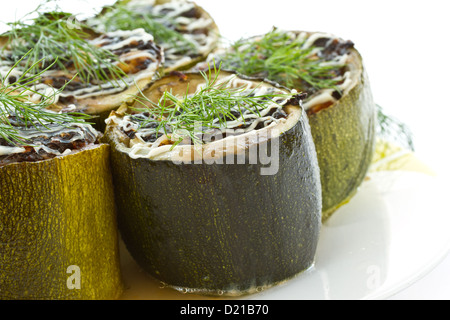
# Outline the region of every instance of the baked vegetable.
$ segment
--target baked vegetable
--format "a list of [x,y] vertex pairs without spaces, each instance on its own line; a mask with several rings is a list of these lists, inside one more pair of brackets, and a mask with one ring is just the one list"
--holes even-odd
[[165,55],[164,70],[167,74],[175,70],[184,70],[203,60],[217,47],[220,37],[218,28],[213,19],[203,8],[191,1],[183,0],[128,0],[123,1],[117,1],[114,5],[107,7],[96,17],[86,22],[96,29],[105,32],[120,30],[130,30],[141,28],[155,37],[155,42],[163,48]]
[[157,279],[178,290],[210,295],[242,295],[266,288],[286,280],[309,268],[313,263],[319,234],[321,215],[321,199],[320,180],[316,155],[306,115],[299,105],[299,96],[271,83],[247,79],[222,71],[210,70],[208,74],[188,73],[166,76],[156,81],[130,106],[125,105],[107,119],[106,137],[112,148],[112,165],[118,210],[119,230],[128,249],[140,266]]
[[109,145],[99,143],[99,133],[81,117],[68,113],[56,113],[47,109],[55,96],[41,96],[41,101],[37,104],[28,100],[27,91],[16,92],[4,84],[0,89],[0,299],[114,299],[119,297],[123,289],[119,260],[117,224],[109,159]]
[[77,111],[92,115],[98,130],[104,131],[104,120],[111,111],[118,108],[122,103],[148,85],[156,75],[164,60],[164,54],[161,48],[154,43],[152,35],[141,29],[100,33],[95,31],[86,24],[77,20],[72,14],[58,10],[45,12],[40,9],[33,13],[38,17],[27,17],[9,24],[10,30],[2,35],[2,46],[0,64],[0,69],[8,71],[23,55],[28,57],[20,63],[5,81],[12,84],[26,69],[31,74],[42,73],[40,81],[33,83],[33,90],[43,94],[50,89],[61,90],[54,104],[62,109],[73,104]]
[[323,219],[325,220],[340,206],[348,201],[354,195],[366,174],[373,155],[375,138],[376,113],[368,79],[361,57],[351,41],[345,41],[331,34],[316,32],[284,31],[275,29],[267,34],[249,39],[240,40],[214,55],[215,61],[221,61],[224,69],[231,69],[248,76],[264,77],[288,87],[308,94],[304,102],[317,152],[320,170],[323,196]]

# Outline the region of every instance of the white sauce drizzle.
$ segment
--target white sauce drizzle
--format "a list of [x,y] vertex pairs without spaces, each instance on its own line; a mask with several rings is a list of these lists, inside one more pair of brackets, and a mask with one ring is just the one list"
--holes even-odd
[[[175,141],[183,134],[170,132],[172,137],[165,136],[163,128],[157,132],[155,128],[146,128],[140,127],[139,123],[131,116],[127,115],[120,117],[113,115],[106,120],[107,125],[117,124],[117,131],[124,133],[131,130],[136,131],[134,138],[129,140],[129,147],[127,151],[132,158],[147,157],[151,154],[154,157],[167,152],[171,145],[167,145],[167,141]],[[279,101],[270,100],[265,104],[263,109],[258,109],[259,115],[247,110],[241,109],[242,115],[235,120],[226,121],[226,127],[204,132],[203,134],[211,134],[222,139],[227,139],[233,136],[246,134],[252,132],[259,123],[263,123],[263,128],[273,127],[279,123],[286,121],[286,118],[275,118],[272,111],[282,109],[289,99],[285,97],[280,98],[278,97]],[[286,94],[286,92],[271,86],[262,86],[254,87],[256,83],[246,80],[240,79],[232,75],[216,81],[218,86],[225,82],[229,88],[240,88],[235,94],[245,96],[251,94],[255,96]],[[148,142],[145,138],[157,134],[162,135],[152,142]],[[190,139],[184,139],[181,144],[191,144]],[[201,89],[203,85],[198,85],[197,92]],[[239,112],[239,107],[230,109]],[[292,96],[297,93],[294,89],[291,92]],[[220,119],[216,119],[213,123],[218,123]]]
[[[119,80],[105,82],[100,85],[94,84],[81,84],[79,89],[69,90],[67,86],[60,94],[54,95],[55,99],[54,104],[58,102],[60,97],[73,97],[78,100],[95,97],[99,97],[122,92],[139,80],[147,78],[151,80],[164,61],[164,52],[160,50],[161,57],[160,61],[155,55],[153,49],[145,50],[133,48],[128,52],[120,55],[119,60],[126,63],[135,59],[146,58],[150,63],[143,69],[133,74],[129,74],[125,77]],[[142,29],[136,29],[127,31],[121,30],[107,33],[87,42],[96,45],[101,46],[109,51],[118,50],[135,42],[153,42],[153,36]],[[46,84],[37,82],[33,84],[32,89],[38,93],[31,96],[32,101],[37,101],[41,99],[43,95],[48,94],[52,87]],[[61,77],[63,76],[71,80],[74,75],[60,70],[49,70],[43,73],[42,78]],[[4,59],[0,59],[0,73],[4,79],[13,66],[13,62]],[[18,65],[9,75],[4,81],[9,84],[12,77],[16,80],[22,76],[23,72]]]
[[[335,40],[342,41],[342,39],[338,38],[332,34],[321,32],[314,32],[309,35],[305,32],[298,33],[297,35],[292,32],[288,32],[293,40],[297,39],[300,42],[304,41],[302,47],[304,49],[308,49],[314,46],[314,43],[318,40],[323,38],[328,39],[325,46]],[[315,105],[325,103],[329,101],[336,103],[337,99],[331,95],[336,90],[332,89],[321,89],[309,98],[307,98],[303,104],[304,109],[307,110]],[[342,76],[338,76],[333,79],[341,82],[335,87],[340,91],[342,96],[350,90],[354,82],[352,79],[352,73],[348,71]],[[346,52],[345,54],[336,56],[334,59],[324,61],[319,64],[322,66],[346,66],[349,62],[350,57]],[[323,50],[321,47],[315,47],[310,54],[318,54]]]
[[[336,40],[341,42],[343,40],[330,33],[320,32],[309,33],[305,32],[281,31],[286,33],[292,41],[297,41],[302,44],[302,49],[311,50],[310,56],[319,55],[324,48],[313,45],[318,40],[323,38],[328,40],[324,47]],[[338,100],[331,94],[336,90],[332,89],[322,89],[317,91],[314,95],[307,97],[303,103],[303,107],[306,111],[315,105],[331,101],[334,103]],[[349,70],[333,79],[341,82],[336,87],[341,93],[341,95],[345,95],[353,86],[355,82],[356,73],[361,71],[354,68],[350,68]],[[352,58],[349,54],[345,53],[329,60],[325,60],[320,63],[321,66],[329,66],[334,67],[345,66],[349,67]],[[212,63],[214,58],[217,64],[222,55],[226,54],[228,48],[221,48],[221,49],[209,55],[205,62],[200,63],[197,68],[200,69],[204,69],[207,64]],[[240,50],[246,51],[251,45],[251,43],[240,45]],[[263,36],[259,36],[249,39],[257,42]]]
[[[150,12],[154,15],[162,17],[156,20],[164,25],[173,22],[179,27],[187,31],[186,33],[183,33],[184,38],[195,46],[195,51],[188,53],[194,55],[206,55],[213,50],[219,38],[214,28],[214,22],[211,18],[206,16],[198,18],[181,16],[182,14],[196,8],[194,3],[183,0],[174,0],[162,4],[158,4],[153,1],[142,1],[136,0],[129,3],[130,7],[141,12]],[[179,51],[186,48],[186,44],[181,41],[176,41],[175,44],[171,43],[158,43],[164,48],[165,56],[165,67],[172,70],[184,65],[193,59]],[[208,30],[207,35],[199,31],[201,30]]]
[[17,153],[21,153],[25,152],[25,148],[20,147],[2,146],[0,144],[0,156],[7,155],[15,154]]
[[[99,137],[99,132],[94,129],[90,124],[84,123],[75,123],[64,125],[59,125],[48,123],[44,123],[46,127],[37,123],[37,128],[33,127],[24,128],[18,127],[18,134],[23,140],[28,142],[28,147],[32,149],[34,153],[38,153],[42,150],[49,155],[60,156],[69,154],[74,150],[68,149],[64,150],[62,153],[58,150],[50,147],[44,144],[44,140],[48,140],[57,145],[60,143],[69,144],[79,141],[89,141],[92,143],[96,141]],[[8,162],[7,156],[15,154],[25,153],[26,149],[20,146],[0,145],[0,156],[4,157],[3,162]],[[0,164],[2,161],[0,158]]]

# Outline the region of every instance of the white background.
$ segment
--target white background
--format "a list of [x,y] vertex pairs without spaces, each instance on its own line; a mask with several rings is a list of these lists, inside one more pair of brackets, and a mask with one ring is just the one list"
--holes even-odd
[[[450,43],[449,39],[450,23],[448,0],[430,0],[426,1],[410,0],[384,0],[372,1],[342,0],[338,1],[326,0],[302,1],[286,0],[199,0],[195,1],[205,8],[214,18],[225,38],[232,40],[268,32],[273,26],[285,29],[312,31],[325,31],[353,41],[361,54],[371,82],[372,91],[376,101],[389,113],[406,122],[413,131],[417,156],[443,177],[450,177],[448,167],[450,117]],[[450,299],[450,256],[422,279],[394,296],[393,299]],[[0,20],[4,22],[11,21],[36,7],[40,1],[13,0],[15,1],[2,1]],[[59,1],[62,8],[77,13],[92,12],[92,6],[113,3],[113,1],[72,1]],[[450,211],[447,206],[443,210]]]
[[[450,40],[448,34],[450,30],[450,3],[445,0],[430,0],[426,1],[410,0],[383,0],[373,1],[351,0],[322,0],[306,1],[284,0],[198,0],[197,3],[203,6],[214,18],[224,36],[233,40],[262,33],[268,31],[274,26],[284,29],[329,32],[348,40],[352,40],[361,54],[370,79],[372,91],[376,102],[388,112],[408,124],[414,135],[417,156],[446,179],[450,177],[448,165],[450,161]],[[392,297],[392,299],[450,299],[450,256],[429,274],[406,289]],[[450,214],[450,208],[444,207],[446,211]]]

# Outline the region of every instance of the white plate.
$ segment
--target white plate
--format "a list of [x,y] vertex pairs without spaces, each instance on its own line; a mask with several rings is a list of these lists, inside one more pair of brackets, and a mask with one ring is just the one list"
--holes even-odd
[[[284,283],[259,293],[247,296],[242,299],[275,299],[280,300],[303,299],[384,299],[400,291],[425,275],[444,258],[450,249],[450,213],[448,207],[444,206],[445,197],[443,188],[437,178],[421,173],[405,171],[388,171],[371,173],[354,198],[347,204],[339,209],[322,227],[315,265],[307,271]],[[124,249],[123,251],[123,267],[125,280],[128,287],[122,299],[209,299],[206,297],[180,293],[169,288],[163,288],[139,269]]]

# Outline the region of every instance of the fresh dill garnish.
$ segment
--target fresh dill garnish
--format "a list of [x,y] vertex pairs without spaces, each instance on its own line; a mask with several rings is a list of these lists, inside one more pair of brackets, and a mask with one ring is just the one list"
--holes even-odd
[[303,91],[309,86],[316,90],[327,88],[335,88],[339,81],[336,78],[342,65],[325,64],[323,59],[318,57],[314,52],[314,46],[304,47],[305,40],[297,38],[293,39],[289,33],[274,29],[255,41],[254,39],[242,39],[232,43],[230,49],[224,54],[220,56],[225,69],[233,69],[245,75],[259,77],[263,77],[291,88],[301,89]]
[[[25,57],[25,56],[18,60],[5,76],[0,78],[0,137],[10,144],[17,146],[27,145],[27,142],[20,135],[21,130],[33,128],[40,131],[49,128],[49,124],[65,126],[76,123],[88,123],[84,122],[92,117],[88,115],[74,112],[55,112],[48,109],[56,102],[56,97],[64,88],[57,90],[52,89],[50,94],[43,94],[32,89],[34,83],[39,82],[40,78],[45,71],[53,66],[50,65],[39,73],[30,75],[30,71],[34,69],[36,64],[42,63],[42,61],[37,61],[32,65],[18,78],[16,82],[9,84],[5,84],[10,74]],[[31,101],[31,95],[38,95],[39,101]]]
[[174,48],[181,52],[187,52],[190,50],[195,50],[195,44],[184,36],[181,32],[177,31],[177,26],[175,21],[169,17],[154,14],[151,10],[140,10],[124,3],[117,3],[112,6],[104,9],[106,10],[99,16],[92,20],[93,24],[98,24],[107,31],[126,30],[132,30],[140,28],[153,35],[156,43],[163,45],[168,45],[172,48]]
[[275,104],[280,107],[280,100],[286,101],[293,97],[294,93],[273,93],[257,94],[258,86],[252,89],[244,85],[235,87],[230,86],[231,78],[219,82],[220,67],[218,68],[214,65],[213,72],[211,66],[207,72],[200,72],[205,83],[192,94],[185,93],[182,97],[176,96],[166,90],[158,102],[153,102],[142,93],[135,97],[135,101],[147,108],[136,108],[137,110],[149,113],[148,119],[141,123],[141,128],[150,122],[157,122],[159,126],[155,128],[155,132],[163,131],[167,137],[175,138],[174,146],[181,142],[185,137],[189,138],[196,144],[202,144],[202,140],[198,137],[215,129],[226,129],[228,121],[234,121],[239,119],[245,123],[243,112],[247,111],[257,117],[261,116],[260,111],[266,108],[271,104]]
[[388,115],[384,109],[380,105],[376,104],[377,120],[377,136],[381,139],[389,142],[393,142],[402,147],[413,151],[415,150],[414,143],[413,135],[409,127],[404,123],[391,115]]
[[[105,82],[118,81],[127,76],[118,65],[118,57],[108,50],[104,49],[93,44],[88,41],[92,36],[93,32],[86,24],[78,21],[74,24],[75,17],[70,13],[57,9],[53,11],[41,12],[39,7],[18,21],[7,23],[10,29],[2,35],[7,38],[7,42],[3,49],[4,60],[15,61],[29,52],[27,59],[22,67],[36,74],[52,65],[52,68],[56,67],[61,70],[75,73],[82,82],[100,84]],[[37,17],[30,17],[37,14]]]

